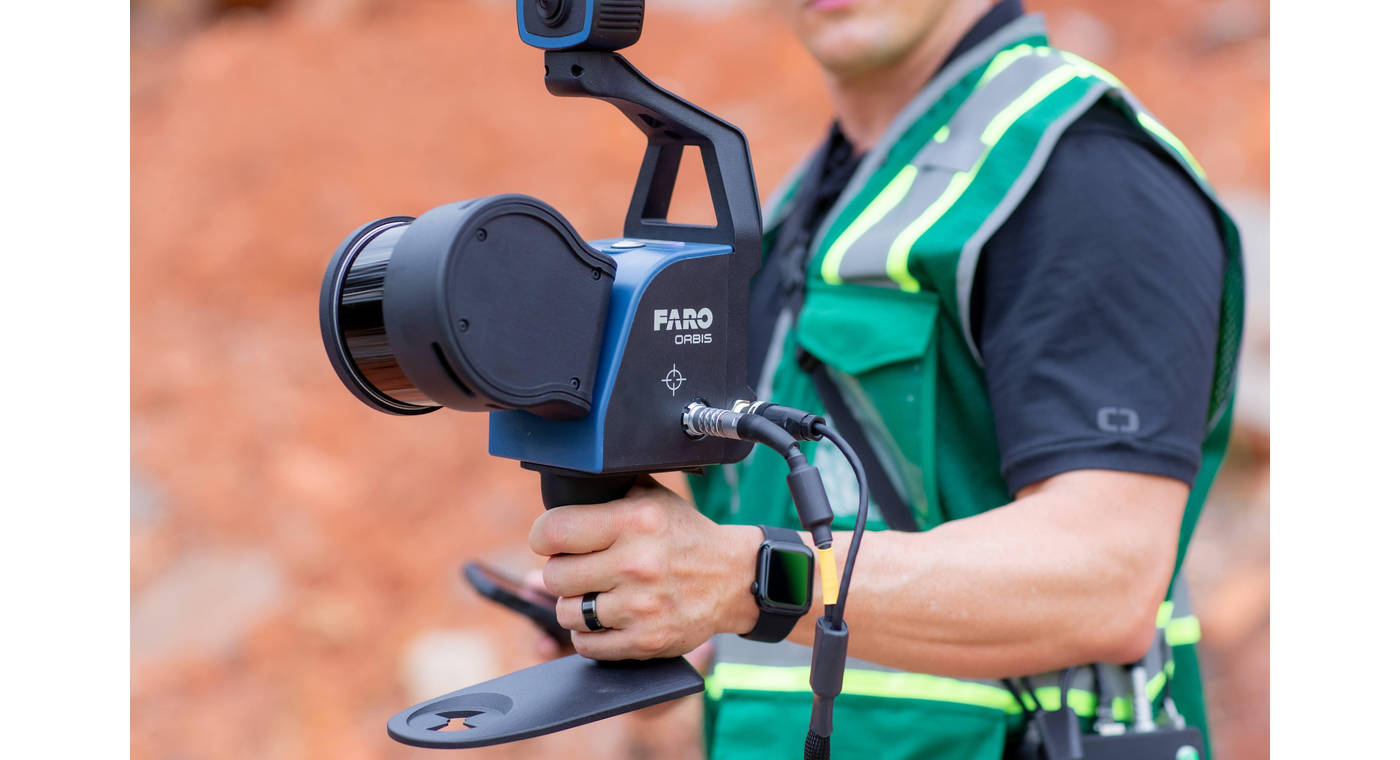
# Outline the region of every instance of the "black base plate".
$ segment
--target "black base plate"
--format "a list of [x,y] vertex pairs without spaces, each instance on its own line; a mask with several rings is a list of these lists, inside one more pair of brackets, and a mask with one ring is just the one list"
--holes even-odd
[[394,716],[388,723],[388,734],[400,743],[427,748],[467,748],[494,745],[551,733],[700,692],[704,687],[704,679],[683,657],[641,661],[600,662],[573,655],[528,668],[421,703]]

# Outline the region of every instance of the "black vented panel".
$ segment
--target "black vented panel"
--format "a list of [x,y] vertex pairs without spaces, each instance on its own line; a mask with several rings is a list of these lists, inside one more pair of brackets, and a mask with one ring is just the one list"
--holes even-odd
[[627,33],[639,32],[642,25],[644,13],[644,0],[599,0],[596,10],[596,29],[603,31]]

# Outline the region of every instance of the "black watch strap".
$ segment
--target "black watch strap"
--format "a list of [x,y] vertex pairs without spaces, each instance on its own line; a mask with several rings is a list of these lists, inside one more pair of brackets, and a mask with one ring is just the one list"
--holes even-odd
[[[759,616],[754,628],[741,637],[751,640],[770,643],[783,641],[804,615],[807,611],[765,609],[761,602],[761,590],[758,586],[758,579],[763,571],[756,566],[755,579],[752,592],[759,607]],[[764,545],[773,542],[782,542],[806,548],[798,531],[792,529],[761,525],[764,536]],[[755,564],[763,562],[765,554],[761,548]]]

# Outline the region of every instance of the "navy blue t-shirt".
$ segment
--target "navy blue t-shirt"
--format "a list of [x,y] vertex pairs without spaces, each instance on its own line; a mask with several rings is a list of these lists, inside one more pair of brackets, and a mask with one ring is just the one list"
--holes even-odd
[[[1179,164],[1113,105],[1100,101],[1066,130],[1032,189],[983,248],[971,295],[971,331],[983,359],[1003,470],[1011,494],[1051,475],[1079,469],[1108,469],[1161,475],[1192,483],[1199,467],[1214,365],[1220,299],[1226,255],[1213,205]],[[819,182],[806,213],[785,222],[810,233],[830,209],[860,161],[838,128],[832,127],[821,168],[808,181]],[[755,280],[751,321],[751,373],[754,378],[783,300],[783,285],[802,269],[776,251]],[[950,59],[1021,14],[1020,2],[1008,0],[995,6],[961,41]]]

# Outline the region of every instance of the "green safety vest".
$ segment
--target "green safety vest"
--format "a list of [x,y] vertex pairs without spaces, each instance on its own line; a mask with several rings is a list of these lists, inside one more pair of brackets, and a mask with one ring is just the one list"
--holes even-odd
[[[1076,55],[1050,47],[1040,16],[1021,17],[948,64],[902,112],[868,155],[813,237],[805,300],[798,315],[781,315],[756,392],[759,399],[822,413],[821,397],[795,360],[800,346],[823,361],[873,447],[882,466],[913,511],[920,530],[996,508],[1013,500],[1004,482],[983,369],[968,324],[970,293],[981,247],[1025,197],[1064,130],[1097,101],[1107,98],[1177,159],[1211,199],[1215,197],[1194,157],[1111,74]],[[1002,758],[1004,744],[1024,727],[1024,708],[1000,683],[903,672],[852,659],[836,706],[833,757],[877,750],[879,758]],[[710,756],[729,759],[797,756],[810,713],[809,648],[790,643],[762,644],[727,635],[716,638],[716,663],[707,681],[706,734]],[[1242,319],[1243,293],[1238,232],[1217,201],[1227,257],[1215,372],[1202,464],[1181,523],[1177,570],[1227,443]],[[696,504],[718,522],[798,527],[782,458],[758,446],[749,458],[690,479]],[[1149,691],[1160,704],[1163,684],[1170,677],[1174,699],[1190,724],[1205,729],[1204,707],[1194,650],[1200,631],[1177,582],[1157,621],[1172,657],[1148,657]],[[856,489],[848,468],[831,443],[805,444],[806,453],[821,469],[841,530],[853,527]],[[1079,669],[1069,702],[1088,722],[1099,705],[1089,668]],[[765,217],[765,250],[770,249],[797,182],[792,180]],[[1032,676],[1038,697],[1048,710],[1059,706],[1058,673]],[[1118,683],[1111,707],[1121,721],[1132,715],[1126,690]],[[877,504],[872,503],[870,530],[884,529]]]

